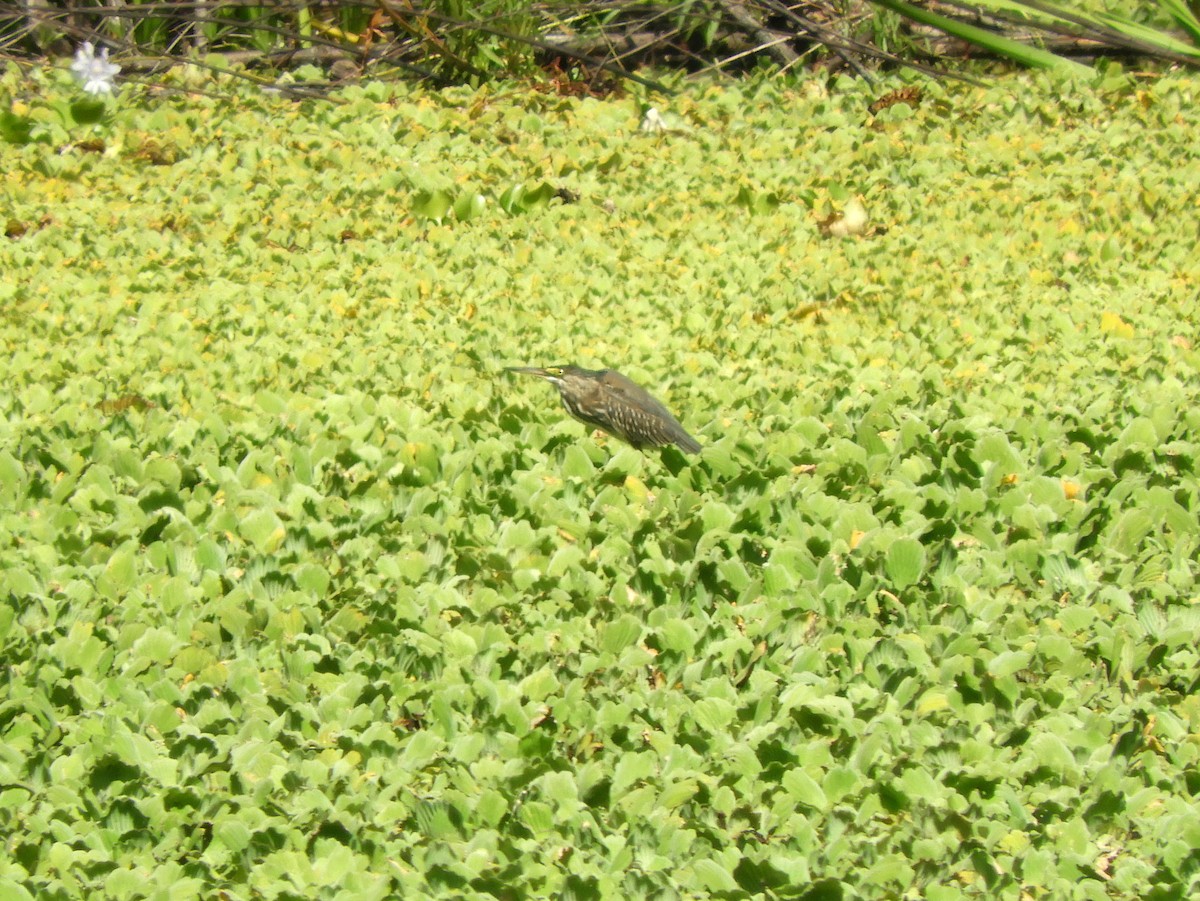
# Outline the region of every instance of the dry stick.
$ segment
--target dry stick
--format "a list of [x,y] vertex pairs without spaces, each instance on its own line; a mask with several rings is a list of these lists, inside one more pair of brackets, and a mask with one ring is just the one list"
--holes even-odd
[[[635,23],[631,21],[623,27],[619,33],[612,34],[602,28],[597,37],[586,43],[578,36],[569,37],[556,34],[545,35],[552,43],[571,48],[572,52],[584,57],[607,53],[609,62],[623,67],[628,59],[652,52],[654,48],[670,44],[674,31],[657,31],[653,29],[655,23],[668,17],[670,10],[663,8],[648,15]],[[623,49],[617,49],[618,40]],[[683,48],[684,55],[689,53]]]
[[[581,56],[607,52],[609,62],[623,66],[630,60],[644,55],[649,56],[661,47],[664,53],[672,52],[703,67],[713,68],[712,62],[687,48],[686,42],[679,41],[680,29],[671,25],[671,18],[676,10],[671,5],[663,5],[649,10],[637,20],[630,18],[624,19],[620,31],[613,34],[603,28],[597,37],[586,38],[576,35],[568,37],[553,35],[553,41]],[[663,30],[658,30],[655,25],[660,22],[666,23]],[[741,36],[742,32],[736,31],[731,33]]]
[[[763,0],[779,13],[797,24],[800,28],[837,53],[844,59],[843,51],[847,53],[851,51],[873,58],[886,61],[940,78],[949,78],[978,86],[982,84],[978,79],[898,57],[893,54],[868,44],[849,38],[845,38],[833,31],[796,13],[778,0]],[[856,64],[851,66],[869,82],[873,81],[860,65]]]
[[[122,57],[121,64],[127,71],[156,71],[165,65],[192,65],[219,73],[230,74],[264,87],[277,89],[296,96],[323,97],[323,93],[309,86],[276,84],[248,73],[236,72],[205,62],[210,57],[225,60],[228,65],[253,63],[262,60],[270,60],[273,65],[284,65],[291,60],[314,61],[344,57],[353,58],[360,55],[341,44],[316,36],[307,39],[314,49],[324,48],[310,59],[301,48],[262,51],[252,50],[205,54],[204,58],[190,57],[167,52],[157,57]],[[90,28],[73,26],[68,22],[56,22],[54,29],[76,41],[87,40],[106,43],[126,52],[136,52],[139,48],[129,40],[118,40]],[[137,22],[156,15],[155,5],[125,7],[116,12],[108,11],[103,16]],[[430,81],[446,82],[422,67],[401,59],[393,59],[380,52],[371,59],[388,59],[394,64]],[[256,23],[254,29],[286,39],[294,34],[288,29],[263,23]],[[64,12],[51,7],[39,7],[43,19],[34,23],[49,25],[50,20],[61,19]],[[217,26],[244,27],[246,23],[210,15],[207,23]],[[197,3],[158,4],[158,8],[196,9]]]
[[[573,51],[570,44],[557,45],[545,39],[513,33],[481,21],[471,23],[471,27],[486,34],[523,44],[546,53],[570,58],[665,94],[672,95],[676,92],[657,81],[623,69],[606,60],[593,57]],[[463,26],[462,21],[428,12],[427,18],[433,21],[452,26]]]
[[[698,74],[703,74],[708,71],[718,71],[744,58],[753,56],[764,51],[772,50],[775,43],[792,40],[791,36],[782,36],[769,45],[756,45],[723,58],[701,69]],[[802,61],[802,56],[792,53],[795,57],[794,61],[781,67],[780,74]]]
[[22,30],[25,33],[32,34],[36,28],[37,22],[32,13],[33,0],[21,0],[21,5],[24,10],[24,14],[23,18],[25,23]]
[[790,67],[799,60],[799,56],[787,43],[789,36],[771,31],[748,10],[740,0],[718,0],[718,5],[728,13],[730,17],[764,48],[768,50],[784,68]]
[[37,26],[36,20],[26,10],[26,14],[21,17],[21,23],[20,27],[15,28],[8,34],[0,37],[0,53],[11,46],[17,46],[25,37],[33,34]]
[[[805,32],[830,49],[861,77],[869,83],[873,83],[874,80],[866,68],[851,55],[850,50],[855,49],[854,42],[839,35],[834,31],[794,12],[791,8],[776,0],[767,0],[766,5],[785,15]],[[868,52],[864,55],[876,55],[880,52],[875,48],[870,48],[874,53]],[[863,53],[862,48],[857,51]]]
[[193,36],[192,45],[197,52],[203,53],[208,48],[208,40],[204,32],[204,27],[211,16],[208,0],[199,0],[194,12],[193,22],[191,28]]
[[[325,96],[321,91],[302,85],[278,84],[245,72],[233,72],[200,59],[170,56],[165,56],[157,59],[121,57],[121,67],[128,71],[153,71],[161,68],[164,60],[173,65],[190,65],[221,74],[229,74],[265,89],[275,90],[291,96],[321,99]],[[60,22],[56,28],[57,32],[76,41],[104,42],[119,49],[138,49],[131,41],[115,39],[92,28],[74,25],[69,22]],[[174,91],[217,98],[221,95],[197,88],[171,88]],[[129,7],[115,15],[110,11],[100,18],[141,18],[145,16],[129,15]],[[149,86],[154,86],[136,79],[123,77],[122,81]]]

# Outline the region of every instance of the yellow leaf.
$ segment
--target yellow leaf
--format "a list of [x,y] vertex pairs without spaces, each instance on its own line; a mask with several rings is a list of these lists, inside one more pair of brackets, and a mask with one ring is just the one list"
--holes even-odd
[[1023,831],[1017,830],[1012,830],[1000,840],[999,846],[1009,853],[1017,855],[1024,853],[1029,848],[1030,844],[1029,838]]
[[646,502],[650,495],[649,489],[642,480],[632,475],[628,475],[625,480],[624,486],[633,498],[642,502]]
[[928,691],[920,700],[918,704],[917,713],[922,716],[940,710],[948,708],[949,704],[947,697],[944,693],[932,691]]
[[1122,338],[1132,338],[1134,335],[1134,330],[1132,326],[1124,320],[1117,314],[1107,311],[1102,313],[1101,318],[1101,331]]

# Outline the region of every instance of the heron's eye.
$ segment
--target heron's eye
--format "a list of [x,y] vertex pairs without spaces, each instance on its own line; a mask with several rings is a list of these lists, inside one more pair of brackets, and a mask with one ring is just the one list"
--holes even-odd
[[557,367],[551,367],[546,370],[549,374],[556,376],[562,376],[562,369]]

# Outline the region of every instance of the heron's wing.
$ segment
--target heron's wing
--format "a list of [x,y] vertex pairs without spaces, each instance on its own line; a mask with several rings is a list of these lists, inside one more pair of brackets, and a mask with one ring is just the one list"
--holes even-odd
[[614,408],[612,414],[625,431],[631,444],[638,446],[660,446],[674,443],[686,452],[693,453],[700,451],[700,446],[664,405],[635,383],[615,370],[608,370],[602,378],[610,392]]
[[675,418],[665,406],[641,387],[622,374],[614,370],[607,370],[603,378],[603,382],[610,390],[615,398],[626,403],[631,406],[640,408],[676,422]]

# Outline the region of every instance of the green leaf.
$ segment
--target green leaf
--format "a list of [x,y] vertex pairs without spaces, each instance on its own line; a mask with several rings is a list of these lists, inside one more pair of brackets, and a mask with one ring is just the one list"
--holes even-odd
[[0,450],[0,487],[13,496],[17,495],[25,476],[24,469],[19,461],[8,452]]
[[796,802],[822,812],[828,808],[828,799],[822,788],[809,775],[799,768],[791,768],[784,774],[782,782],[783,787]]
[[451,209],[454,201],[449,192],[441,189],[434,190],[423,190],[416,193],[410,208],[413,214],[418,218],[430,220],[440,223]]
[[1038,765],[1060,773],[1073,773],[1077,771],[1077,767],[1074,756],[1067,745],[1057,736],[1045,733],[1033,736],[1028,742],[1026,751]]
[[316,843],[313,864],[313,880],[315,884],[323,886],[335,886],[340,884],[352,870],[361,864],[351,849],[339,841],[326,840]]
[[658,630],[664,649],[687,654],[691,654],[695,648],[698,636],[693,628],[686,620],[669,620],[661,625]]
[[22,884],[4,876],[0,876],[0,895],[11,901],[34,901],[34,897]]
[[562,472],[564,477],[590,480],[594,477],[595,466],[584,450],[576,444],[566,449],[563,458]]
[[14,597],[19,598],[39,595],[43,589],[41,584],[34,574],[23,568],[14,567],[5,573],[5,578],[8,590]]
[[742,185],[735,199],[737,204],[745,208],[755,215],[771,213],[779,207],[781,202],[779,196],[773,192],[760,192]]
[[578,546],[573,544],[565,544],[555,552],[546,568],[546,575],[552,578],[560,578],[577,569],[585,561],[585,556]]
[[729,532],[736,520],[736,514],[725,504],[714,501],[705,505],[701,514],[704,530],[709,534]]
[[497,202],[501,209],[511,215],[517,215],[547,205],[556,194],[556,189],[548,183],[543,182],[531,189],[520,183],[511,186],[502,193]]
[[1013,650],[1004,652],[997,655],[988,663],[988,671],[994,678],[1007,678],[1027,668],[1031,659],[1031,654],[1026,651]]
[[724,732],[729,723],[733,720],[736,710],[733,705],[723,699],[713,698],[707,698],[699,701],[695,704],[692,711],[698,725],[707,731],[719,734]]
[[619,151],[614,151],[598,163],[597,168],[602,174],[609,174],[622,168],[624,164],[623,157]]
[[643,630],[641,622],[633,616],[626,614],[611,622],[601,626],[599,633],[599,646],[604,652],[616,655],[633,645],[639,638]]
[[469,191],[461,194],[455,202],[453,208],[456,219],[460,221],[469,221],[485,212],[487,203],[483,195]]
[[617,761],[612,772],[611,794],[615,797],[619,797],[626,791],[652,775],[656,769],[654,755],[648,752],[624,753]]
[[272,510],[261,509],[253,511],[244,517],[238,525],[238,531],[241,536],[252,544],[261,552],[269,553],[280,547],[286,536],[286,530],[281,520]]
[[262,739],[254,739],[237,746],[231,750],[231,762],[234,771],[253,782],[258,782],[268,778],[273,772],[284,769],[285,761],[279,751],[279,746]]
[[21,145],[31,142],[34,123],[30,118],[14,113],[10,110],[0,110],[0,136],[6,143]]
[[697,794],[699,787],[697,780],[689,779],[675,783],[664,789],[659,798],[659,803],[665,810],[675,810],[690,800]]
[[77,125],[84,125],[95,124],[103,121],[107,108],[106,102],[102,100],[84,99],[73,102],[70,106],[70,112],[73,122]]
[[265,413],[272,416],[279,416],[286,412],[287,408],[287,403],[285,399],[279,395],[269,391],[261,390],[255,394],[255,400],[261,410]]
[[331,576],[324,567],[316,563],[309,563],[301,566],[294,575],[297,587],[314,593],[319,596],[324,596],[328,590],[331,582]]
[[116,550],[109,558],[104,568],[103,574],[96,586],[110,597],[119,597],[127,593],[132,587],[137,575],[137,558],[135,550],[127,545]]
[[719,862],[707,859],[700,859],[693,864],[693,870],[695,874],[694,888],[700,888],[708,892],[735,892],[739,889],[737,883],[729,869]]
[[240,853],[250,846],[253,832],[235,817],[229,816],[221,819],[213,828],[214,837],[233,853]]
[[924,570],[926,559],[924,547],[916,539],[900,538],[893,542],[888,549],[886,560],[886,568],[889,579],[897,589],[907,588],[917,583]]

